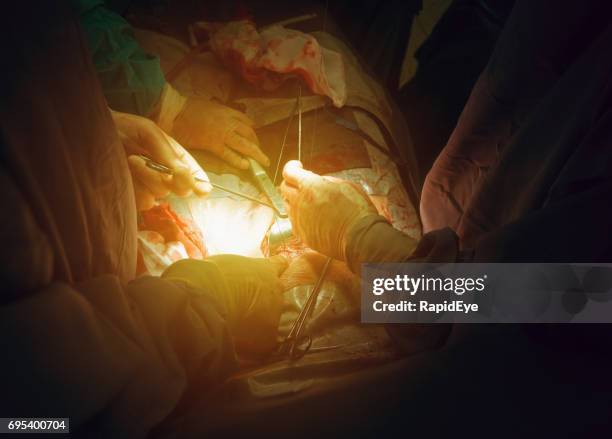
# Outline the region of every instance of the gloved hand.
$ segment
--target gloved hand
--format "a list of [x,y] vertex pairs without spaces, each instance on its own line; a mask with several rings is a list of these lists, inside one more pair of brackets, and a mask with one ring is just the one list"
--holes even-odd
[[161,276],[166,279],[183,281],[195,288],[215,297],[225,310],[229,328],[235,340],[235,344],[238,351],[250,353],[266,353],[275,348],[282,303],[281,288],[279,277],[289,264],[283,256],[277,256],[267,259],[250,258],[236,255],[216,255],[203,260],[181,260],[172,265]]
[[290,161],[284,166],[283,173],[284,180],[281,186],[281,193],[286,202],[294,233],[309,247],[335,259],[344,260],[347,235],[349,231],[360,219],[370,216],[378,216],[377,210],[365,192],[356,184],[333,177],[323,177],[304,169],[299,161]]
[[[209,183],[196,182],[195,177],[208,181],[208,177],[192,156],[179,144],[165,133],[154,123],[150,120],[136,115],[111,111],[112,116],[120,138],[128,156],[128,164],[132,174],[137,206],[138,210],[146,210],[154,206],[156,198],[161,198],[172,192],[180,196],[185,196],[194,192],[199,195],[205,195],[213,189]],[[167,175],[151,169],[146,166],[146,162],[137,154],[142,154],[174,170],[174,175]]]
[[384,217],[380,216],[366,193],[356,184],[332,177],[323,177],[303,169],[302,164],[297,161],[290,161],[285,166],[283,172],[284,180],[281,186],[281,192],[286,202],[294,233],[311,248],[331,257],[344,261],[354,273],[359,274],[362,262],[401,262],[411,254],[416,245],[416,241],[393,228]]
[[254,130],[252,120],[242,113],[226,106],[207,99],[192,97],[187,98],[182,96],[167,83],[162,94],[157,119],[159,126],[174,137],[182,144],[191,149],[199,149],[209,151],[231,165],[241,169],[248,169],[249,165],[247,160],[243,156],[251,157],[265,166],[269,166],[269,160],[259,147],[259,142]]

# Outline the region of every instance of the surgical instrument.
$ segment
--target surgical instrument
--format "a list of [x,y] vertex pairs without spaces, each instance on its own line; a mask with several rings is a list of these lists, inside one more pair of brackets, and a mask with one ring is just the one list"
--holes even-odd
[[[328,257],[325,262],[320,275],[315,285],[303,307],[293,324],[289,333],[279,348],[279,354],[288,354],[289,360],[296,360],[302,358],[310,349],[312,345],[312,338],[308,335],[302,335],[306,321],[311,315],[317,302],[318,297],[331,264],[332,258]],[[305,347],[300,349],[300,345]]]
[[[279,216],[281,214],[274,205],[265,202],[253,196],[242,193],[210,181],[202,179],[198,177],[193,178],[198,182],[205,183],[209,183],[211,186],[220,190],[237,196],[268,207],[274,210]],[[170,168],[144,155],[140,154],[138,156],[144,160],[146,164],[146,166],[153,170],[169,175],[174,175],[174,171]],[[283,205],[283,214],[286,218],[286,212]]]
[[278,217],[283,218],[287,218],[288,216],[283,199],[278,192],[276,188],[263,167],[256,161],[254,159],[248,158],[251,172],[253,177],[260,189],[269,199]]

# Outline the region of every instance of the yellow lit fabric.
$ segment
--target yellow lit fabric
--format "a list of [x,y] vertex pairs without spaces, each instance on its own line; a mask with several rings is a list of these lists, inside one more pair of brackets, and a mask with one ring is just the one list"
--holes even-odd
[[[209,294],[179,282],[150,277],[133,280],[136,262],[136,214],[133,189],[125,157],[75,17],[56,2],[43,2],[35,15],[24,5],[16,5],[17,12],[0,17],[10,43],[3,52],[14,64],[0,73],[0,138],[3,144],[0,171],[3,228],[0,237],[0,277],[0,348],[5,359],[0,367],[3,384],[0,412],[8,416],[70,417],[72,431],[91,437],[86,431],[94,430],[104,437],[143,437],[173,411],[189,387],[200,396],[235,369],[235,357],[225,318],[225,307]],[[23,23],[28,23],[28,32],[23,33]]]
[[281,287],[278,276],[286,267],[287,263],[281,256],[270,260],[261,258],[257,259],[234,255],[218,255],[202,260],[181,260],[170,266],[161,277],[170,280],[183,281],[198,290],[207,292],[221,304],[227,312],[229,328],[235,338],[237,348],[242,352],[261,353],[269,352],[276,344],[282,302]]

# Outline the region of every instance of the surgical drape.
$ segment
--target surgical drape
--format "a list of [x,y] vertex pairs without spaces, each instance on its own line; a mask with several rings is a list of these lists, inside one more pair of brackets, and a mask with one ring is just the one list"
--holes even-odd
[[111,108],[118,111],[148,116],[160,98],[163,87],[166,83],[158,56],[146,53],[135,39],[131,25],[119,15],[107,8],[102,0],[72,0],[80,15],[80,22],[105,96]]
[[4,382],[0,410],[6,416],[70,417],[72,431],[96,431],[110,437],[141,437],[174,410],[188,387],[203,392],[234,369],[235,358],[225,319],[223,306],[207,293],[183,283],[149,277],[133,280],[136,260],[136,215],[133,190],[124,152],[118,138],[76,18],[61,1],[40,3],[35,15],[22,3],[7,8],[0,19],[5,33],[1,48],[12,66],[2,70],[0,85],[0,123],[3,232],[0,236],[1,263],[0,349],[4,358],[0,370]]

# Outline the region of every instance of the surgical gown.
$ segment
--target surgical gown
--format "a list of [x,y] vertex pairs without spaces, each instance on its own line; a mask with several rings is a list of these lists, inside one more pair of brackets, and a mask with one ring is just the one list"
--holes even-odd
[[78,14],[80,22],[105,98],[113,110],[146,116],[150,115],[159,100],[166,81],[158,57],[145,52],[136,40],[131,25],[122,17],[105,6],[103,0],[71,0]]
[[610,237],[612,182],[611,90],[612,84],[612,24],[609,1],[595,0],[580,3],[568,2],[518,0],[513,10],[486,68],[481,74],[447,144],[435,162],[426,179],[421,198],[421,216],[425,233],[448,226],[457,233],[461,248],[475,252],[473,257],[480,261],[607,262],[612,256],[612,241]]
[[0,348],[3,358],[0,369],[3,384],[0,412],[5,416],[70,417],[70,430],[91,438],[94,431],[102,437],[142,437],[184,402],[187,388],[200,395],[232,371],[236,364],[222,305],[206,292],[192,288],[181,282],[149,277],[134,280],[136,261],[136,214],[133,189],[124,152],[120,144],[75,13],[60,2],[51,1],[38,4],[35,15],[21,2],[6,8],[0,19],[4,30],[3,53],[11,67],[2,69],[0,87],[1,197],[0,274]]

